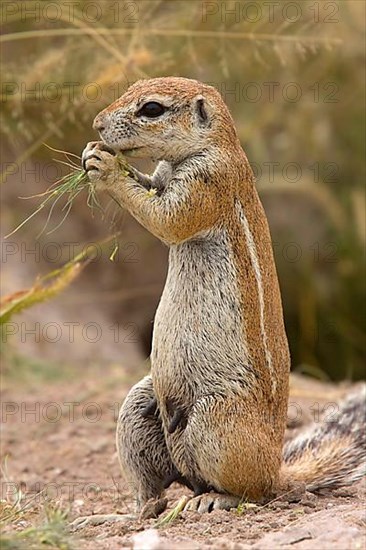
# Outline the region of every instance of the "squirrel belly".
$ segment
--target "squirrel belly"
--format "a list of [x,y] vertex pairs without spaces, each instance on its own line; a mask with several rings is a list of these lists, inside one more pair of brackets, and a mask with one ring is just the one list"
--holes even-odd
[[231,257],[229,236],[225,228],[213,231],[203,238],[171,246],[169,254],[169,268],[166,284],[155,317],[151,360],[154,385],[161,402],[170,396],[176,395],[178,402],[186,403],[191,407],[197,399],[208,394],[225,391],[244,394],[255,381],[255,373],[250,361],[242,327],[243,323],[237,278]]

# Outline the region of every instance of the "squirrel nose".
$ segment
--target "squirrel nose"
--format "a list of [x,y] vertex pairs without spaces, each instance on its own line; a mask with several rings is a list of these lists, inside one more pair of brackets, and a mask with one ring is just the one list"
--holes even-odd
[[104,131],[105,129],[105,121],[103,116],[97,115],[94,120],[93,124],[93,128],[99,132],[99,133]]

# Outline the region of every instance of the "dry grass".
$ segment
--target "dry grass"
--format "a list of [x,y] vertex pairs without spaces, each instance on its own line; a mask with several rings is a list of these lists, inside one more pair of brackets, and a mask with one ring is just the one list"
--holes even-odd
[[3,550],[17,550],[22,549],[37,550],[41,547],[50,547],[62,550],[71,550],[71,540],[69,536],[67,524],[68,512],[59,503],[49,502],[42,508],[36,503],[42,495],[38,494],[30,497],[23,493],[19,484],[12,480],[8,472],[7,458],[0,470],[3,478],[3,484],[9,488],[6,498],[0,501],[0,526],[1,532],[0,545]]

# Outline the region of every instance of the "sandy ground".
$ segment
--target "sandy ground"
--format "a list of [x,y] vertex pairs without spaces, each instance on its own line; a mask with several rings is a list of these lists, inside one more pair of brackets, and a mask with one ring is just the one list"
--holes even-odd
[[[6,471],[1,483],[2,506],[11,503],[21,488],[25,494],[24,503],[29,503],[25,510],[5,525],[5,535],[13,537],[34,525],[40,525],[49,507],[67,511],[66,527],[76,518],[90,515],[120,513],[126,517],[133,512],[133,498],[129,484],[124,481],[120,471],[115,448],[115,423],[119,405],[137,375],[127,377],[118,366],[49,376],[38,373],[24,379],[14,373],[5,373],[2,382],[2,416],[1,437],[2,465],[6,456]],[[82,528],[72,533],[67,527],[65,542],[57,547],[83,550],[132,548],[139,549],[248,549],[366,549],[365,486],[361,483],[356,486],[321,495],[306,494],[298,501],[276,500],[264,506],[247,505],[240,511],[217,511],[201,515],[185,511],[170,525],[156,529],[156,519],[141,521],[133,519]],[[306,424],[331,410],[334,404],[350,389],[296,377],[292,381],[287,438],[291,437]],[[170,508],[183,495],[190,492],[174,484],[167,493]],[[3,548],[27,548],[27,544],[18,543]]]

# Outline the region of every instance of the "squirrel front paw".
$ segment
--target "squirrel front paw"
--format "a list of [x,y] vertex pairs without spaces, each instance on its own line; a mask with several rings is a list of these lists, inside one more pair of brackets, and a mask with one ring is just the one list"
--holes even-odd
[[82,153],[82,166],[87,173],[90,181],[102,187],[108,188],[110,186],[118,179],[129,174],[124,168],[121,158],[118,157],[114,151],[107,146],[101,141],[94,141],[88,143]]

